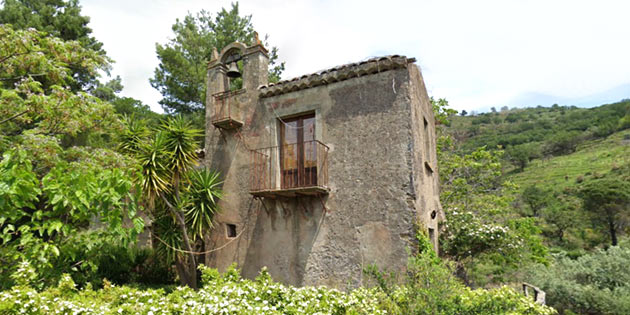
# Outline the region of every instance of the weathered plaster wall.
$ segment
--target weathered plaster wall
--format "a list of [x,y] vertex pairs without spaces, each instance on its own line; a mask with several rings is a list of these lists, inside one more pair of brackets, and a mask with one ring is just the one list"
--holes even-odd
[[[414,155],[413,174],[415,191],[419,194],[415,199],[415,207],[418,211],[421,221],[425,226],[433,244],[437,252],[438,248],[438,221],[444,219],[444,215],[439,200],[439,183],[436,146],[436,132],[434,123],[435,119],[429,97],[419,68],[413,64],[408,65],[412,85],[410,92],[411,114],[411,128],[413,135],[413,151]],[[428,229],[432,229],[434,233],[429,233]]]
[[[432,113],[424,85],[418,82],[422,78],[413,64],[406,68],[388,71],[260,99],[256,91],[249,89],[238,96],[245,107],[242,111],[243,128],[239,131],[219,131],[209,123],[206,136],[206,166],[220,170],[224,177],[225,199],[221,201],[222,212],[218,215],[216,228],[207,239],[207,249],[221,248],[205,256],[207,264],[222,269],[237,261],[246,277],[253,277],[265,265],[276,280],[296,285],[313,285],[324,284],[341,288],[359,286],[362,281],[362,269],[371,263],[395,271],[404,270],[407,260],[407,250],[415,246],[415,222],[420,218],[428,226],[435,227],[436,220],[430,220],[430,211],[440,204],[435,201],[437,179],[430,180],[424,173],[424,141],[434,134]],[[316,116],[316,138],[329,146],[329,194],[322,197],[269,198],[255,199],[249,194],[250,149],[277,145],[279,118],[313,111]],[[225,223],[236,224],[240,237],[231,240],[226,236]],[[429,134],[423,134],[422,116],[430,122]],[[210,69],[208,88],[217,88],[220,84],[211,82],[215,74]],[[425,155],[431,157],[437,175],[435,151]],[[207,106],[207,122],[212,116],[212,106]],[[254,66],[261,76],[262,68]]]

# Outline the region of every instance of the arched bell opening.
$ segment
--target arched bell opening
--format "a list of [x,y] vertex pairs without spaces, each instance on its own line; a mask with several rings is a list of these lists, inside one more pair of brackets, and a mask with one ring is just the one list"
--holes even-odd
[[225,86],[227,91],[235,91],[243,88],[243,72],[244,68],[243,63],[243,55],[247,46],[240,43],[232,43],[224,48],[221,53],[220,59],[219,59],[225,70],[225,76],[227,81]]

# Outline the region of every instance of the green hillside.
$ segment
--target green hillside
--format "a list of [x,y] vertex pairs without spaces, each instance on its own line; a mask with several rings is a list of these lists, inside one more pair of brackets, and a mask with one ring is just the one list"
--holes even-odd
[[536,184],[551,190],[557,190],[566,187],[575,187],[586,176],[594,174],[604,174],[609,172],[613,169],[630,163],[630,130],[624,130],[615,133],[605,138],[590,140],[578,145],[576,152],[566,155],[551,157],[547,159],[536,159],[531,161],[522,172],[510,172],[507,177],[522,188]]
[[505,107],[501,110],[472,116],[453,116],[448,131],[456,141],[458,149],[463,153],[468,153],[485,146],[489,150],[501,149],[505,151],[504,158],[505,165],[504,171],[510,178],[523,186],[535,184],[552,187],[556,185],[565,186],[587,173],[597,172],[604,173],[620,164],[627,163],[627,146],[630,136],[627,132],[630,128],[630,99],[589,109],[570,106],[560,106],[513,109]]
[[[585,188],[597,186],[600,181],[622,185],[630,179],[630,99],[618,102],[588,109],[564,106],[541,107],[518,109],[507,109],[471,116],[453,116],[447,130],[455,140],[458,154],[467,154],[481,147],[491,151],[502,150],[503,178],[518,185],[510,210],[516,215],[534,218],[542,232],[546,245],[555,250],[580,255],[593,248],[609,246],[617,236],[626,237],[629,231],[624,223],[630,209],[623,205],[618,207],[623,212],[611,215],[608,222],[601,218],[606,217],[604,201],[599,201],[603,206],[586,206]],[[610,221],[617,226],[616,234],[609,231]]]
[[522,167],[528,163],[517,163],[522,160],[528,162],[533,159],[551,156],[565,155],[574,152],[580,144],[588,140],[604,138],[616,132],[630,128],[630,100],[624,100],[619,102],[588,109],[571,106],[563,106],[541,107],[509,110],[505,107],[500,112],[495,111],[472,116],[459,116],[453,117],[450,130],[455,138],[459,142],[461,150],[468,152],[482,146],[493,149],[499,146],[505,149],[507,156],[515,165]]

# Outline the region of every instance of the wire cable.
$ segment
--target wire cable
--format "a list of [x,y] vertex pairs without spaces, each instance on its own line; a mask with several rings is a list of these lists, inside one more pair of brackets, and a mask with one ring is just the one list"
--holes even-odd
[[243,229],[238,235],[231,239],[226,243],[219,247],[214,249],[202,252],[196,252],[184,250],[177,248],[171,246],[164,241],[159,237],[157,235],[153,234],[154,237],[167,247],[175,251],[188,254],[198,255],[202,255],[213,252],[218,251],[224,248],[235,240],[239,238],[246,229]]

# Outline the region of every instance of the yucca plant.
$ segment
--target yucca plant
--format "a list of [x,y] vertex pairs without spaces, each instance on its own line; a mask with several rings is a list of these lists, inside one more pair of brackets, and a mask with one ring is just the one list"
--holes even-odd
[[172,169],[168,166],[172,153],[166,150],[166,136],[164,132],[158,130],[153,139],[148,139],[139,146],[135,156],[141,165],[142,175],[140,181],[141,187],[152,209],[157,199],[170,192],[172,184],[170,180],[172,176]]
[[162,209],[161,213],[156,214],[153,222],[152,223],[152,233],[159,237],[161,241],[156,243],[154,248],[158,256],[165,259],[170,264],[178,260],[178,256],[182,256],[182,253],[174,251],[170,248],[180,248],[183,241],[180,229],[174,222],[172,217],[166,210]]
[[176,116],[168,119],[163,123],[161,128],[166,137],[165,142],[165,149],[171,154],[170,161],[170,165],[174,176],[180,176],[190,170],[197,165],[197,152],[199,148],[197,139],[202,136],[202,131],[198,129],[193,128],[192,124],[186,119],[180,116]]
[[138,119],[133,115],[129,116],[125,115],[122,120],[124,128],[120,135],[118,137],[118,150],[123,153],[134,154],[139,150],[141,145],[145,142],[148,137],[148,130],[146,126],[146,121]]
[[[128,129],[135,128],[127,131],[127,144],[122,143],[121,147],[130,150],[143,168],[139,180],[144,196],[157,224],[155,234],[165,236],[160,239],[168,244],[161,244],[166,251],[173,251],[165,258],[174,259],[181,283],[193,288],[197,288],[197,265],[194,253],[194,241],[203,236],[212,226],[212,221],[218,209],[217,202],[222,197],[221,184],[218,173],[203,169],[199,170],[194,168],[197,164],[198,139],[202,134],[201,130],[193,128],[190,122],[181,117],[173,117],[166,120],[152,138],[141,140],[134,135],[141,134],[141,128],[128,124]],[[174,230],[179,230],[178,236],[172,234]]]
[[219,178],[219,173],[205,169],[193,170],[190,176],[190,184],[188,188],[190,199],[190,205],[186,213],[187,225],[191,227],[191,232],[194,239],[202,238],[205,231],[209,230],[212,226],[214,216],[218,210],[217,204],[218,200],[222,198],[222,191],[220,187],[222,183]]

